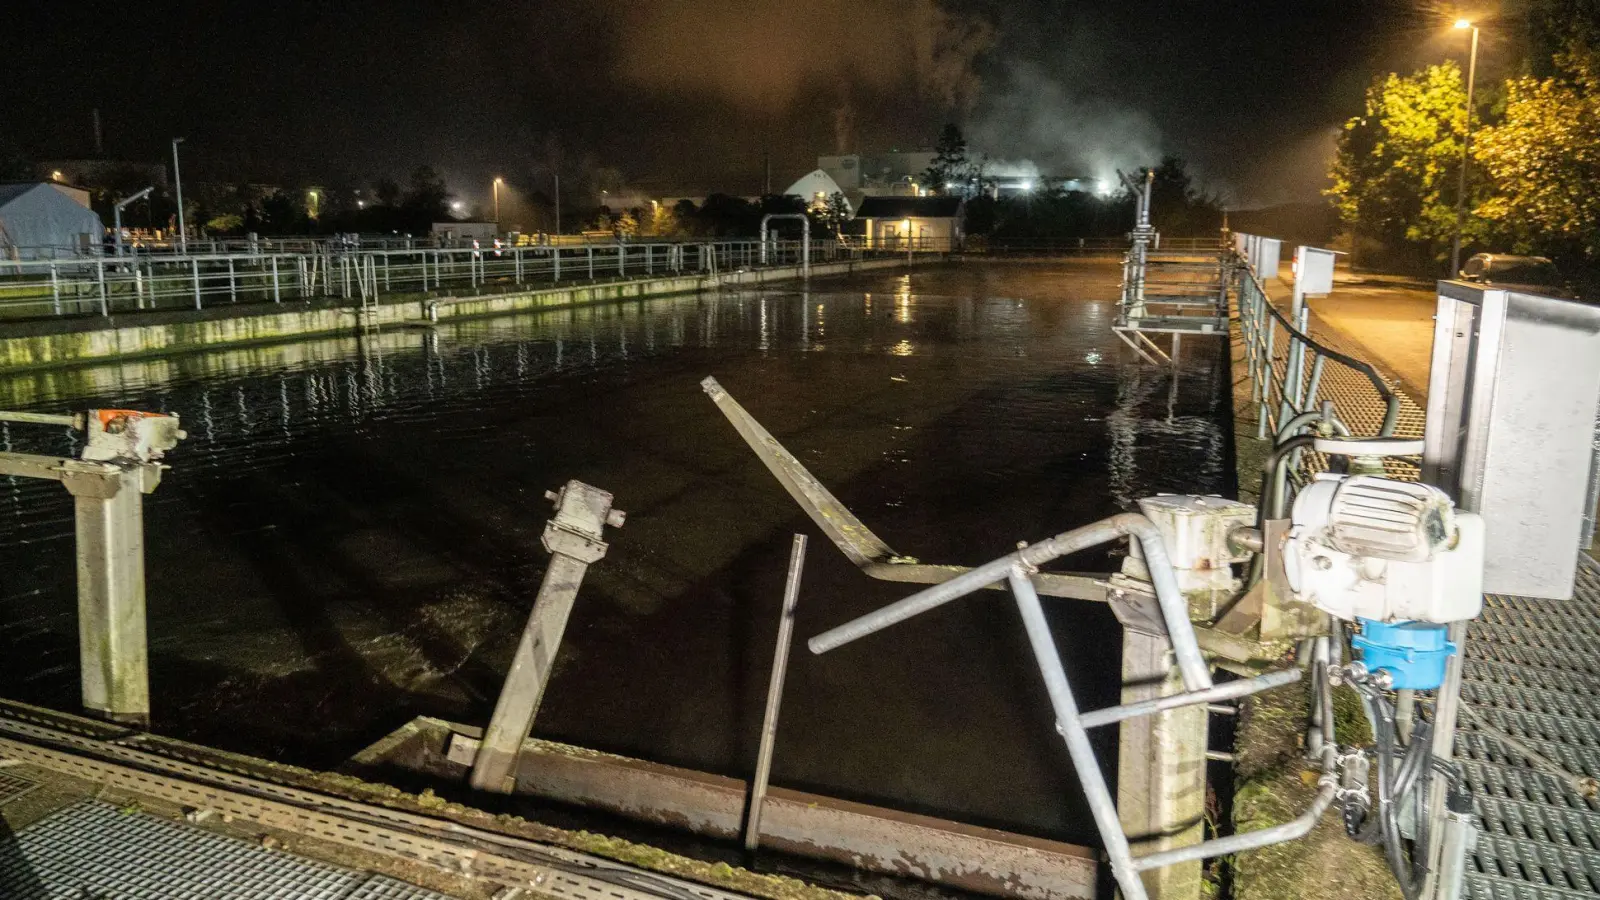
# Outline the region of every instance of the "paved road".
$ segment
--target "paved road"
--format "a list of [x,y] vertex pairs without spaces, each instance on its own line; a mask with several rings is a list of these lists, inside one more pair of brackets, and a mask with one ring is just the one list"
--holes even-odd
[[[1310,299],[1309,303],[1314,315],[1364,351],[1367,359],[1391,377],[1398,378],[1403,389],[1420,404],[1426,400],[1436,299],[1432,286],[1424,282],[1389,276],[1373,276],[1341,272],[1337,274],[1333,293],[1326,297]],[[1282,291],[1273,291],[1276,297],[1288,298],[1293,278],[1286,265],[1280,272]]]

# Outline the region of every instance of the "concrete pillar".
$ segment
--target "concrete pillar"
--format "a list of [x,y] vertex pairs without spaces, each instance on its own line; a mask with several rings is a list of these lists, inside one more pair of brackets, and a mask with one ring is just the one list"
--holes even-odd
[[[1195,844],[1203,839],[1207,722],[1207,708],[1200,704],[1121,722],[1120,733],[1117,810],[1134,856]],[[1183,688],[1167,638],[1125,628],[1123,648],[1121,704],[1127,704],[1182,692]],[[1141,877],[1151,900],[1197,900],[1201,894],[1201,862],[1195,861],[1143,872]]]
[[150,715],[142,511],[142,494],[154,489],[160,475],[158,466],[64,460],[60,479],[74,498],[75,508],[82,701],[89,714],[140,727],[148,726]]
[[612,494],[572,480],[558,493],[547,494],[557,505],[557,513],[546,526],[542,542],[552,556],[474,763],[469,783],[476,789],[501,793],[511,793],[519,753],[531,729],[555,663],[570,613],[588,566],[604,556],[608,545],[601,540],[603,526],[621,527],[625,514],[611,508]]

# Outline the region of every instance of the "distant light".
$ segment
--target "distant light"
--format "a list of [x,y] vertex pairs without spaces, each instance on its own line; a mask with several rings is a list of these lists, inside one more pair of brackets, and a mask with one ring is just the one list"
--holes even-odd
[[498,176],[493,179],[493,183],[498,185],[503,183],[503,178]]
[[364,208],[366,203],[362,200],[358,200],[357,203],[358,208]]
[[1034,183],[1030,180],[1024,180],[1020,185],[1020,190],[1024,192],[1031,192],[1034,187]]
[[1473,28],[1471,20],[1464,19],[1458,19],[1454,24],[1454,28],[1463,30]]
[[1112,195],[1112,186],[1110,182],[1102,179],[1096,181],[1096,190],[1097,194],[1103,197]]
[[462,206],[462,201],[451,201],[450,208],[455,211],[461,210]]
[[945,187],[947,190],[952,189],[956,186],[954,182],[946,182]]

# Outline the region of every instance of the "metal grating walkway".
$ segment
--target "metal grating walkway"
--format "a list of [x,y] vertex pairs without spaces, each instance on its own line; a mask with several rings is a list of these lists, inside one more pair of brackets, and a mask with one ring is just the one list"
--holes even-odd
[[82,800],[22,829],[14,838],[0,841],[0,896],[17,900],[81,900],[94,897],[121,900],[436,900],[449,900],[443,895],[388,878],[312,861],[181,823],[138,812],[126,812],[101,801]]
[[[1488,594],[1483,616],[1468,627],[1462,699],[1481,718],[1574,775],[1600,778],[1600,652],[1600,564],[1581,554],[1574,598],[1560,602]],[[1482,829],[1469,871],[1468,896],[1474,900],[1556,900],[1600,895],[1600,801],[1583,796],[1566,779],[1535,767],[1524,753],[1463,721],[1455,745]]]

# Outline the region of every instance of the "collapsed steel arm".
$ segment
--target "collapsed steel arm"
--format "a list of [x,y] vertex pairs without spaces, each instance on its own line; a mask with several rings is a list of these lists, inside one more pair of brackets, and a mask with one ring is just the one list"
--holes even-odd
[[[700,385],[773,475],[822,531],[861,571],[878,580],[925,584],[944,583],[969,571],[965,566],[925,564],[897,554],[851,512],[711,377],[706,377]],[[1030,576],[1037,591],[1043,595],[1100,601],[1108,599],[1105,579],[1081,574],[1034,573]],[[998,583],[984,585],[1000,587]]]

